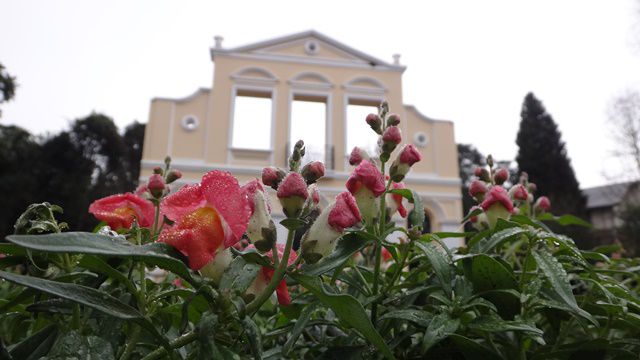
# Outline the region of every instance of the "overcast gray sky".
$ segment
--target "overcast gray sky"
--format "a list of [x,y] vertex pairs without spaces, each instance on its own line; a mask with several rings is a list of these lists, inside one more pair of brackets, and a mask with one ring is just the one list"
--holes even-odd
[[66,128],[70,120],[87,115],[93,110],[111,115],[121,127],[136,119],[146,123],[150,99],[155,96],[184,97],[199,88],[211,86],[213,70],[208,51],[215,35],[224,35],[227,48],[310,29],[314,29],[369,54],[390,61],[393,53],[402,53],[401,63],[408,66],[403,79],[404,103],[416,105],[427,116],[455,121],[456,141],[475,144],[484,154],[491,153],[498,159],[513,159],[517,151],[515,142],[522,99],[531,90],[540,98],[559,125],[581,185],[592,186],[613,180],[602,174],[605,168],[611,176],[618,170],[617,161],[609,155],[615,145],[608,134],[606,109],[613,96],[628,88],[640,88],[640,36],[638,0],[599,1],[512,1],[267,1],[18,1],[0,0],[3,15],[0,24],[0,62],[19,79],[16,100],[3,106],[2,124],[18,124],[37,134]]

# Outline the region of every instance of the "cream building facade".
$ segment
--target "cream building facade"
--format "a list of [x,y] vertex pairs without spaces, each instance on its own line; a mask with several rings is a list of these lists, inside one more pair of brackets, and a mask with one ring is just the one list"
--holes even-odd
[[[352,169],[347,160],[352,145],[361,139],[371,142],[371,132],[363,118],[367,109],[373,110],[384,98],[388,101],[391,111],[400,115],[403,141],[414,143],[423,155],[423,160],[414,166],[405,181],[406,185],[422,194],[431,231],[458,231],[463,216],[453,122],[430,119],[411,105],[404,105],[402,95],[402,75],[406,67],[400,65],[398,55],[389,63],[368,55],[315,31],[308,31],[234,48],[223,48],[221,37],[216,37],[210,56],[215,64],[212,88],[200,88],[191,95],[182,99],[153,98],[144,143],[141,176],[145,180],[156,166],[162,166],[166,154],[172,157],[174,167],[183,172],[182,184],[199,181],[203,173],[215,169],[230,171],[243,183],[260,175],[264,166],[286,167],[286,158],[295,134],[311,145],[308,151],[316,159],[324,160],[327,168],[325,177],[318,182],[325,205],[346,188],[345,183]],[[275,219],[283,216],[272,191]]]

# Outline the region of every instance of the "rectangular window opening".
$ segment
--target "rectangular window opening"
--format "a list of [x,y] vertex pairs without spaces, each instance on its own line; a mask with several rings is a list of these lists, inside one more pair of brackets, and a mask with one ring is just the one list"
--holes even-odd
[[273,108],[271,92],[250,90],[238,90],[234,102],[234,110],[232,146],[234,148],[257,150],[271,150],[271,132]]
[[366,122],[366,118],[368,114],[373,113],[377,114],[380,101],[370,100],[349,99],[347,107],[346,132],[346,146],[345,150],[347,156],[351,153],[352,149],[357,146],[365,150],[372,156],[376,154],[378,150],[378,144],[379,135],[372,130]]
[[327,166],[327,151],[328,153],[326,138],[327,114],[327,98],[323,96],[309,95],[295,95],[291,107],[291,115],[290,134],[288,152],[292,149],[294,144],[299,140],[304,140],[306,150],[302,163],[303,164],[313,161],[323,161]]

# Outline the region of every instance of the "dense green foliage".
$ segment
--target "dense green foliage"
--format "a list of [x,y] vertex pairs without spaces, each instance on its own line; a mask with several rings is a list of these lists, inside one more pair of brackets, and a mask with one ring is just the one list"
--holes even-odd
[[71,123],[71,129],[40,139],[36,138],[25,130],[15,126],[0,126],[0,166],[3,170],[0,175],[0,192],[13,195],[5,200],[0,208],[0,236],[13,233],[13,223],[28,204],[46,201],[58,204],[64,208],[65,213],[60,217],[75,229],[82,230],[91,230],[97,223],[86,211],[91,202],[104,196],[133,190],[138,182],[144,132],[144,125],[136,122],[128,126],[121,136],[113,121],[109,117],[99,114],[92,114]]

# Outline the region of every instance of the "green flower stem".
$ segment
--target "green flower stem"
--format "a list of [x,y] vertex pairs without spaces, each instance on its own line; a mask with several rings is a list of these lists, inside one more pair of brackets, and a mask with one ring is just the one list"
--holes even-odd
[[152,239],[155,238],[161,227],[159,225],[160,210],[160,206],[159,202],[157,202],[153,205],[155,205],[155,216],[153,225],[152,238]]
[[401,260],[393,275],[389,284],[385,290],[382,292],[386,293],[389,292],[392,287],[393,287],[400,276],[402,272],[402,270],[405,266],[406,261],[411,250],[411,245],[412,247],[413,242],[408,242],[410,243],[406,244],[406,249],[403,251]]
[[273,262],[275,267],[278,267],[279,263],[279,260],[277,248],[277,241],[274,241],[272,245],[272,252]]
[[266,300],[270,297],[284,277],[285,274],[289,256],[292,247],[295,231],[293,230],[289,230],[284,252],[283,256],[272,277],[270,282],[264,291],[247,306],[246,310],[247,314],[252,315],[257,312]]
[[119,359],[122,360],[128,360],[133,352],[133,350],[134,350],[141,332],[141,328],[137,325],[133,325],[134,327],[133,331],[131,335],[130,340],[127,344],[124,351],[122,355]]
[[[383,242],[382,235],[386,227],[386,194],[391,184],[391,180],[388,180],[385,192],[381,195],[380,204],[380,215],[378,237],[375,247],[375,256],[374,273],[372,295],[375,298],[379,295],[379,289],[381,260],[382,240]],[[379,301],[375,300],[372,302],[371,315],[371,320],[374,325],[377,319],[377,306]],[[381,162],[380,170],[384,179],[385,171],[385,162]]]
[[[197,335],[193,330],[177,338],[170,342],[170,346],[175,349],[182,347],[196,340],[197,339]],[[161,357],[166,354],[165,348],[161,347],[148,354],[141,360],[153,360]]]

